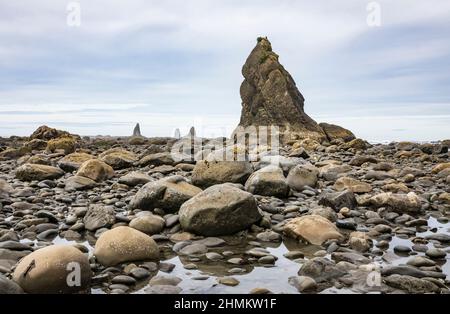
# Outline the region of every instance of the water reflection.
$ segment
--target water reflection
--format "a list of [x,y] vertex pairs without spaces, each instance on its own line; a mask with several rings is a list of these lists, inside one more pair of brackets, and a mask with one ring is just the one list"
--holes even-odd
[[[265,288],[275,293],[299,293],[288,282],[289,277],[296,276],[302,264],[283,256],[289,252],[298,251],[302,253],[305,259],[313,258],[315,253],[323,248],[316,246],[302,244],[295,240],[286,238],[281,243],[261,243],[260,247],[265,249],[271,254],[278,258],[274,266],[263,265],[245,253],[249,250],[257,247],[250,237],[246,239],[239,237],[222,237],[227,242],[224,246],[209,248],[208,252],[215,252],[221,254],[225,251],[230,251],[234,253],[217,261],[208,260],[204,255],[197,260],[187,256],[178,256],[171,248],[174,244],[168,241],[159,244],[162,249],[162,262],[174,264],[174,270],[169,274],[183,279],[179,285],[183,293],[189,294],[194,293],[207,293],[211,294],[232,293],[245,294],[256,288]],[[376,262],[382,265],[405,265],[412,255],[404,255],[394,252],[394,246],[401,245],[412,248],[414,244],[410,239],[404,239],[394,234],[384,255],[384,259],[380,256],[375,258]],[[448,234],[450,223],[440,223],[431,216],[428,221],[429,230],[422,232],[417,232],[415,236],[423,238],[431,234],[442,233]],[[67,240],[58,236],[53,240],[53,244],[71,244],[78,243],[84,245],[89,251],[89,255],[92,256],[95,239],[91,235],[80,241]],[[320,293],[355,293],[368,292],[361,286],[356,284],[352,287],[339,289],[334,287],[326,289]],[[149,279],[140,282],[134,289],[134,293],[145,293],[150,278],[157,275],[168,275],[164,272],[156,271]],[[217,277],[231,276],[237,279],[240,283],[234,287],[227,286],[217,283]],[[450,268],[450,262],[447,254],[447,260],[436,261],[446,275],[449,280]],[[226,262],[231,258],[243,258],[243,264],[237,265]],[[107,293],[106,287],[93,287],[91,293]],[[196,265],[198,269],[186,269],[185,266],[192,263]],[[242,272],[238,273],[229,273],[234,268],[241,268]],[[430,248],[436,245],[430,240],[426,245]],[[418,251],[417,255],[423,256],[426,254]],[[135,265],[141,265],[137,261]],[[363,276],[366,274],[355,274]]]

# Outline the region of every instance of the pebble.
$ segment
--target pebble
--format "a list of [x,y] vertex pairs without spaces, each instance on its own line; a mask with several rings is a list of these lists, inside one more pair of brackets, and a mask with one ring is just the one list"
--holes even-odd
[[262,264],[267,264],[271,265],[275,264],[276,260],[276,257],[272,255],[267,255],[269,256],[264,256],[258,259],[258,262]]
[[120,275],[113,277],[111,281],[113,284],[117,284],[132,285],[136,284],[136,280],[132,277],[124,275]]
[[394,247],[394,252],[403,254],[407,254],[411,252],[411,248],[410,248],[406,246],[400,245],[398,245]]
[[150,272],[146,269],[141,267],[135,267],[128,273],[136,279],[138,280],[142,280],[149,277],[150,276]]
[[237,286],[240,282],[238,280],[233,277],[219,277],[218,279],[217,277],[217,282],[224,285],[231,286]]

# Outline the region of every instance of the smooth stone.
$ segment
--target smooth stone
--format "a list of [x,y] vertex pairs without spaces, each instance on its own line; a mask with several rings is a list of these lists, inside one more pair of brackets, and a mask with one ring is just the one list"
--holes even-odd
[[152,278],[149,283],[150,286],[165,285],[176,286],[183,280],[180,278],[175,276],[169,275],[159,275]]
[[237,286],[240,282],[238,280],[233,277],[221,277],[217,278],[218,283],[229,286]]
[[295,276],[289,278],[289,284],[293,286],[300,292],[308,291],[312,291],[317,289],[317,284],[315,280],[313,278],[305,276]]
[[117,284],[132,285],[136,284],[136,279],[135,279],[132,277],[124,275],[119,275],[114,277],[113,277],[111,281],[113,284]]
[[433,259],[444,259],[446,256],[446,252],[441,249],[435,248],[431,248],[427,250],[425,254],[429,257]]
[[208,249],[205,244],[192,243],[194,244],[190,244],[182,248],[179,252],[179,254],[184,255],[201,255],[205,254],[208,250]]

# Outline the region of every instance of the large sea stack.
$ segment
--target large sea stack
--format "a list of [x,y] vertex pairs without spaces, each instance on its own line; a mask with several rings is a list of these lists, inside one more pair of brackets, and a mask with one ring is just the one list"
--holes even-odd
[[328,138],[320,126],[304,112],[304,105],[305,99],[298,89],[295,82],[291,76],[279,62],[279,57],[276,53],[272,51],[272,46],[268,39],[259,37],[256,46],[247,59],[243,67],[242,72],[244,79],[240,89],[240,93],[242,100],[242,110],[240,124],[238,125],[245,128],[251,126],[278,126],[284,140],[310,138],[320,141]]

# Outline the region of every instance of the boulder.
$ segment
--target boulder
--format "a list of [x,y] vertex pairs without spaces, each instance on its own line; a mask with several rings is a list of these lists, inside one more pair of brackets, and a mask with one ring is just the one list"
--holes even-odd
[[430,281],[425,279],[416,278],[411,276],[395,274],[384,278],[384,282],[388,285],[395,288],[406,291],[407,293],[412,294],[437,293],[441,290],[437,285]]
[[39,139],[33,139],[25,143],[22,145],[31,151],[36,150],[42,150],[46,149],[47,145],[47,141]]
[[284,176],[282,169],[276,166],[268,166],[257,171],[252,174],[247,181],[245,185],[245,189],[249,192],[253,194],[267,196],[272,196],[279,197],[283,198],[287,196],[289,192],[289,187]]
[[128,139],[128,143],[131,145],[137,145],[135,146],[141,145],[145,145],[147,142],[146,138],[139,136],[137,137],[131,137]]
[[330,239],[342,239],[343,237],[339,232],[336,226],[324,217],[317,215],[308,215],[296,218],[295,218],[290,221],[285,225],[283,230],[286,235],[290,237],[303,240],[314,245],[320,245],[326,241]]
[[334,189],[338,191],[349,190],[354,193],[367,193],[372,191],[372,187],[369,183],[362,182],[356,179],[348,177],[342,177],[338,179],[337,179],[334,185]]
[[349,163],[349,165],[353,166],[357,166],[359,167],[365,163],[372,163],[377,164],[378,162],[379,161],[375,158],[371,156],[359,155],[358,155],[351,159],[351,160]]
[[100,160],[96,159],[91,159],[84,162],[77,171],[76,175],[86,177],[98,182],[104,181],[104,180],[112,178],[115,174],[113,168],[104,162]]
[[68,155],[67,155],[58,161],[58,166],[62,169],[67,172],[72,172],[78,170],[82,164],[88,160],[92,159],[95,157],[91,155],[86,153],[73,153]]
[[348,165],[343,165],[329,164],[325,166],[320,168],[319,172],[319,176],[324,179],[328,181],[335,181],[340,177],[345,176],[348,172],[352,170],[352,167]]
[[437,165],[434,168],[433,166],[432,172],[433,174],[437,174],[446,169],[450,168],[450,162],[446,162],[448,163],[441,163]]
[[31,156],[27,155],[26,155],[18,159],[17,162],[18,165],[29,164],[37,164],[50,166],[53,164],[52,163],[48,156],[43,154],[38,154],[34,155]]
[[355,139],[342,145],[342,148],[344,149],[365,150],[369,147],[368,146],[367,142],[361,139],[357,138],[358,139]]
[[155,215],[148,214],[144,214],[133,219],[129,224],[130,227],[140,231],[147,234],[151,235],[159,233],[164,229],[165,225],[165,221],[162,217]]
[[250,162],[242,161],[213,161],[211,162],[204,160],[197,162],[192,174],[192,183],[197,186],[204,188],[217,184],[228,183],[239,183],[244,184],[252,172],[253,170]]
[[98,262],[105,266],[113,266],[121,263],[128,262],[150,260],[159,260],[159,249],[155,241],[149,236],[139,231],[129,227],[120,226],[101,234],[95,245],[94,255],[96,256]]
[[333,262],[325,258],[319,257],[315,257],[315,258],[305,261],[299,270],[298,274],[302,276],[307,276],[312,278],[318,283],[324,282],[344,276],[346,273],[338,268]]
[[254,196],[230,184],[214,185],[198,194],[182,205],[179,212],[179,218],[182,228],[187,231],[206,236],[215,236],[232,234],[245,229],[261,219],[261,215],[259,212]]
[[355,231],[350,234],[349,239],[349,244],[351,248],[357,251],[362,253],[366,252],[370,249],[371,245],[368,238],[367,234],[363,232]]
[[119,183],[128,185],[129,186],[135,186],[141,184],[145,184],[151,181],[152,179],[150,176],[144,173],[136,171],[133,171],[119,178]]
[[61,137],[49,140],[47,144],[46,151],[51,152],[63,151],[66,155],[74,152],[76,148],[77,144],[75,139],[67,136],[68,137]]
[[322,129],[326,135],[328,140],[330,141],[341,140],[345,142],[348,142],[353,140],[356,139],[355,135],[350,131],[340,126],[326,123],[320,123],[319,125]]
[[130,209],[151,210],[155,208],[161,208],[170,211],[175,211],[179,209],[182,204],[202,191],[201,189],[188,183],[184,177],[180,176],[173,176],[161,179],[157,181],[147,183],[140,189],[132,199],[130,203]]
[[97,185],[97,182],[89,178],[84,177],[76,175],[71,177],[67,178],[65,182],[65,190],[69,192],[91,189]]
[[145,166],[149,166],[154,165],[152,166],[168,165],[172,165],[176,164],[176,163],[172,157],[172,154],[169,152],[162,152],[160,153],[156,153],[145,156],[139,160],[139,165],[143,167]]
[[62,137],[77,137],[65,131],[58,130],[47,126],[41,126],[36,130],[34,131],[30,137],[30,140],[37,139],[48,141],[54,139]]
[[290,172],[290,170],[298,165],[310,164],[303,159],[304,158],[292,157],[286,157],[278,155],[266,155],[268,156],[263,156],[260,161],[257,165],[257,169],[260,169],[269,166],[277,166],[281,168],[286,175]]
[[45,165],[31,164],[25,164],[16,169],[15,174],[17,178],[23,181],[32,181],[36,180],[38,181],[47,180],[51,180],[56,179],[64,175],[64,171],[58,168],[50,166]]
[[287,185],[294,190],[299,191],[303,191],[307,187],[314,188],[318,181],[319,170],[314,166],[310,164],[303,165],[298,165],[291,169],[287,178]]
[[356,208],[357,204],[357,201],[355,197],[354,193],[348,190],[341,191],[343,192],[323,193],[319,200],[319,204],[330,207],[337,211],[345,207],[352,209]]
[[89,290],[89,285],[91,280],[92,274],[87,256],[78,249],[70,245],[51,245],[38,250],[24,257],[18,264],[12,276],[13,280],[20,285],[25,292],[33,294],[50,294],[71,293],[84,292]]
[[26,155],[30,153],[30,149],[27,147],[21,147],[19,148],[8,148],[3,151],[0,152],[0,158],[5,159],[16,159]]
[[386,207],[394,211],[402,213],[416,213],[421,210],[421,206],[422,206],[420,198],[413,192],[406,194],[394,194],[390,192],[385,193],[381,193],[374,196],[369,199],[369,203],[373,206],[377,208],[382,207]]
[[96,204],[91,204],[88,209],[87,213],[84,217],[83,221],[86,229],[90,231],[95,231],[98,229],[112,226],[115,222],[115,213],[113,207]]
[[138,158],[135,154],[126,150],[119,148],[113,148],[106,151],[99,155],[99,159],[103,161],[114,169],[122,169],[127,168],[131,166],[136,162],[137,162]]

